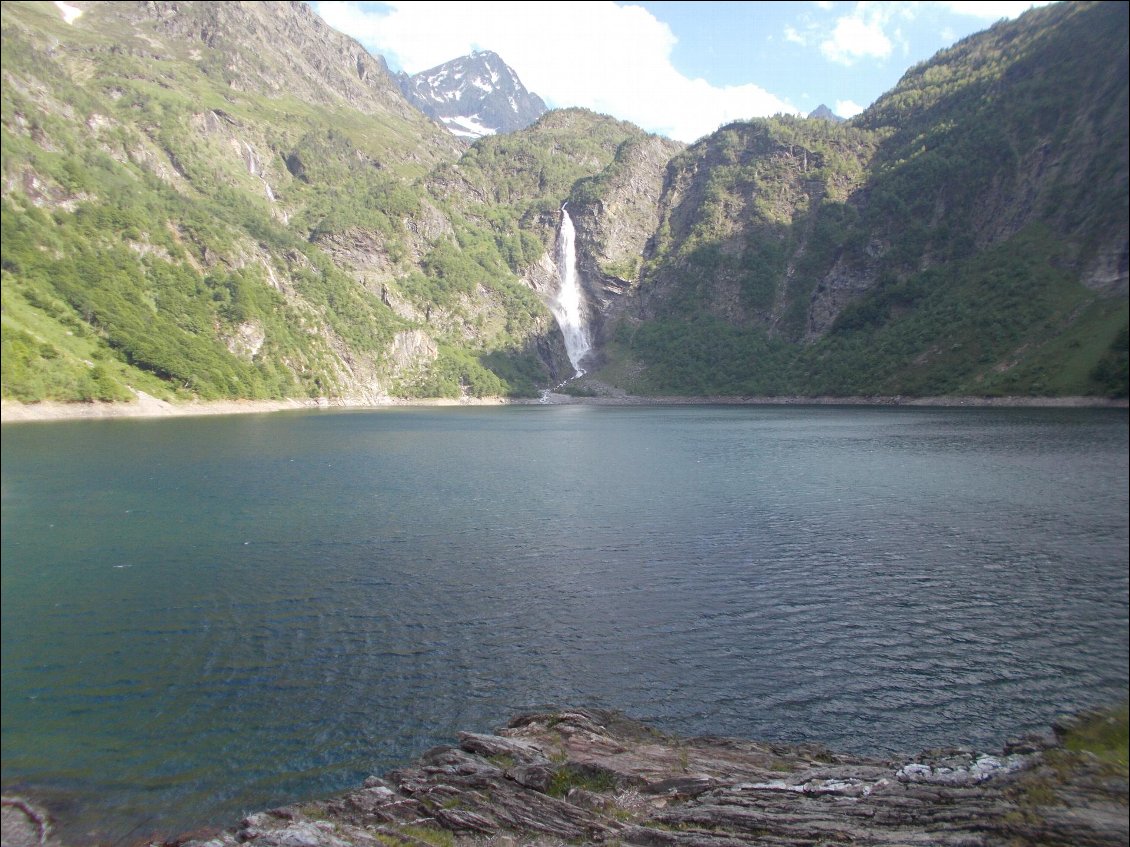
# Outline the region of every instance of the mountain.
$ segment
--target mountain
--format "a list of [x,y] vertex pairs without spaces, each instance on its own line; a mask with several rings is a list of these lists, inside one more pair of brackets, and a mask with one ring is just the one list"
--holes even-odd
[[[304,3],[79,3],[76,18],[47,3],[7,2],[1,6],[3,55],[0,124],[2,389],[5,400],[128,400],[143,392],[165,399],[308,397],[373,404],[391,397],[530,396],[573,373],[548,305],[558,287],[557,231],[565,202],[576,229],[576,265],[596,348],[575,391],[621,389],[644,394],[1127,395],[1128,286],[1127,23],[1118,3],[1048,5],[965,40],[912,69],[866,112],[847,122],[786,117],[731,123],[689,147],[580,108],[546,112],[528,127],[465,144],[410,104],[383,62],[321,22]],[[500,75],[494,56],[476,56]]]
[[[845,124],[781,117],[731,124],[673,157],[658,204],[661,219],[604,328],[605,380],[642,393],[834,394],[1014,394],[1126,393],[1128,217],[1126,8],[1104,4],[1057,4],[993,26],[909,70],[897,86],[863,114]],[[594,295],[604,289],[602,278],[588,284]]]
[[827,120],[835,122],[842,122],[844,119],[834,114],[830,108],[824,104],[820,104],[818,107],[808,114],[808,119],[818,119]]
[[458,58],[412,76],[401,74],[399,78],[401,89],[407,99],[427,115],[439,121],[459,138],[475,139],[492,134],[514,132],[532,124],[546,111],[545,103],[537,95],[527,91],[515,72],[496,54],[490,51],[475,51],[471,55]]
[[3,21],[3,391],[7,399],[130,399],[138,390],[163,398],[322,396],[368,402],[392,395],[531,392],[549,377],[535,343],[548,334],[553,321],[511,269],[495,240],[480,224],[449,214],[421,183],[438,164],[456,162],[464,145],[405,101],[393,76],[355,42],[325,26],[303,3],[187,3],[90,3],[70,24],[52,4],[4,3]]

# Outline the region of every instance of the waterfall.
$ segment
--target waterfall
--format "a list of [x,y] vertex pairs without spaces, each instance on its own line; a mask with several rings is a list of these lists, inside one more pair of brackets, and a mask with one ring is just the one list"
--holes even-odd
[[591,349],[592,344],[584,316],[584,298],[576,271],[575,228],[565,207],[567,203],[561,207],[562,217],[558,237],[558,257],[557,266],[559,281],[559,292],[550,307],[563,334],[567,353],[575,372],[574,379],[586,373],[580,364]]
[[257,157],[254,150],[248,142],[243,142],[246,153],[246,162],[249,173],[253,176],[257,176],[258,166]]
[[259,164],[257,155],[254,149],[247,141],[243,142],[246,154],[246,164],[250,175],[258,177],[263,184],[266,197],[272,203],[277,201],[270,186],[266,179],[266,175],[259,173]]

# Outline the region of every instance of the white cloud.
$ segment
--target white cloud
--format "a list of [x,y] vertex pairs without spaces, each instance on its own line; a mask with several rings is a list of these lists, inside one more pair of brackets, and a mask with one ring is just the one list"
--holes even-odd
[[793,27],[791,26],[786,26],[784,30],[784,37],[786,41],[797,44],[805,47],[807,43],[807,38]]
[[862,112],[865,108],[850,100],[836,100],[833,111],[837,116],[845,118],[850,118]]
[[891,6],[880,7],[869,3],[859,3],[853,11],[837,20],[831,33],[820,45],[821,52],[827,60],[848,66],[863,58],[885,59],[891,55],[893,48],[892,40],[883,32],[893,10]]
[[514,68],[525,85],[554,107],[581,106],[634,122],[645,129],[690,142],[730,121],[785,112],[796,113],[796,108],[756,85],[716,86],[701,79],[690,79],[676,70],[670,58],[676,39],[669,27],[640,6],[619,6],[610,0],[580,4],[568,2],[517,3],[494,0],[490,2],[390,2],[381,11],[353,2],[316,2],[314,9],[327,23],[361,41],[368,49],[385,56],[410,73],[422,71],[476,49],[492,49]]

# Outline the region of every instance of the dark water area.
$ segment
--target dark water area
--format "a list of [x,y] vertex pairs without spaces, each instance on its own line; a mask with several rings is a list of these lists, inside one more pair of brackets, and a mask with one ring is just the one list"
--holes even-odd
[[1044,729],[1056,714],[1125,699],[1128,679],[1128,420],[1126,410],[536,406],[526,407],[295,413],[196,419],[66,422],[4,426],[2,462],[2,784],[47,800],[73,842],[236,822],[241,813],[349,788],[467,730],[489,731],[521,709],[552,703],[615,707],[672,732],[820,742],[845,751],[888,755],[956,743],[991,750],[1019,733]]

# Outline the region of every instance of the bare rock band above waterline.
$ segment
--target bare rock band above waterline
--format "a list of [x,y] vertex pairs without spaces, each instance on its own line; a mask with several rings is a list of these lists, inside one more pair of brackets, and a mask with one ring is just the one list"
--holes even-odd
[[384,403],[356,402],[339,398],[201,401],[174,403],[143,394],[134,402],[114,402],[68,403],[48,401],[28,404],[9,400],[0,401],[0,423],[88,419],[185,417],[331,409],[375,409],[420,407],[531,405],[572,405],[660,406],[683,405],[895,406],[1025,408],[1129,408],[1128,398],[1109,398],[1086,396],[1060,397],[987,397],[965,396],[915,397],[890,396],[874,397],[829,397],[779,396],[755,397],[718,396],[649,396],[627,395],[576,396],[551,392],[542,398],[458,398],[406,399],[390,398]]
[[[413,763],[341,795],[251,814],[230,830],[190,833],[162,843],[179,847],[311,847],[465,845],[556,847],[563,844],[698,847],[854,845],[1069,845],[1091,847],[1128,844],[1126,757],[1113,761],[1065,743],[1080,726],[1110,723],[1125,734],[1125,712],[1062,719],[1050,733],[1011,740],[998,755],[980,754],[966,748],[933,750],[906,759],[882,759],[839,754],[813,744],[782,744],[713,737],[677,738],[610,710],[581,708],[521,713],[495,734],[459,733],[458,745],[434,747]],[[4,845],[57,845],[43,812],[22,798],[4,798]]]

